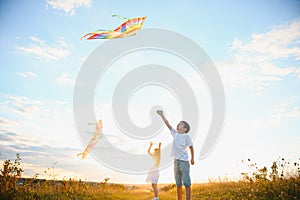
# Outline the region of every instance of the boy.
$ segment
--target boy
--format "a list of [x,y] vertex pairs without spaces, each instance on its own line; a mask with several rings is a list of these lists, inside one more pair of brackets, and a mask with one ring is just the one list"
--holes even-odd
[[190,161],[193,166],[194,162],[194,153],[193,144],[191,139],[187,133],[189,132],[190,128],[189,124],[187,122],[183,121],[179,122],[177,126],[177,130],[176,130],[171,126],[161,110],[156,111],[161,117],[166,125],[171,131],[171,135],[173,136],[172,155],[174,156],[174,173],[176,182],[177,190],[177,194],[178,200],[182,200],[182,183],[185,187],[186,191],[186,200],[190,200],[191,192],[191,183],[189,171],[190,167],[188,158],[187,147],[191,148],[190,149],[191,157],[191,161]]
[[159,175],[159,169],[158,169],[160,162],[160,157],[161,143],[159,143],[159,148],[155,148],[154,151],[154,153],[151,153],[151,148],[153,145],[152,141],[151,143],[150,141],[150,145],[148,149],[148,154],[153,158],[154,162],[155,162],[153,167],[149,169],[148,175],[146,180],[147,182],[151,182],[154,194],[154,196],[153,200],[158,200],[158,191],[157,186]]

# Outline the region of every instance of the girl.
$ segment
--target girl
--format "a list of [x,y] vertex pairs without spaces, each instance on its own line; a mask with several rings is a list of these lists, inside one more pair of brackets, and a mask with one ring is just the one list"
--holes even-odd
[[153,142],[150,142],[150,145],[148,149],[148,154],[153,158],[154,162],[154,166],[150,168],[146,181],[149,182],[151,182],[154,193],[154,197],[153,200],[158,200],[158,191],[157,186],[159,175],[159,171],[158,167],[160,163],[160,157],[161,143],[159,143],[159,148],[155,148],[153,153],[151,153],[151,147],[153,146]]

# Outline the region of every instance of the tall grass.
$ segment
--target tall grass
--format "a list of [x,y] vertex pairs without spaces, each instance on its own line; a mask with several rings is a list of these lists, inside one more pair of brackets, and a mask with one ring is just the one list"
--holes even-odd
[[290,178],[288,179],[280,179],[272,181],[267,181],[248,182],[244,181],[234,182],[224,182],[214,183],[200,184],[193,187],[193,199],[205,199],[209,200],[213,199],[217,200],[230,199],[237,199],[241,200],[243,199],[272,200],[289,200],[300,199],[300,178]]
[[[20,173],[24,171],[21,165],[21,159],[18,153],[14,162],[8,160],[4,161],[3,166],[0,170],[0,199],[52,199],[96,199],[119,200],[143,200],[152,199],[152,191],[150,185],[138,185],[129,187],[128,185],[109,183],[109,179],[105,179],[101,182],[95,183],[72,179],[56,180],[52,180],[38,179],[36,175],[28,179],[20,179]],[[274,162],[270,168],[264,167],[258,168],[256,164],[252,165],[248,158],[249,171],[242,173],[241,181],[233,182],[213,182],[202,184],[192,184],[192,199],[222,200],[231,199],[263,199],[277,199],[279,200],[300,199],[300,171],[298,162],[289,162],[281,158]],[[176,199],[176,187],[173,183],[168,185],[159,185],[159,196],[161,200],[172,199]]]

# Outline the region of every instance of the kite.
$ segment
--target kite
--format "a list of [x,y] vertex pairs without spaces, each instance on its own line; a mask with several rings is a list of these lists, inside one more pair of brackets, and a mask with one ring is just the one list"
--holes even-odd
[[102,136],[102,130],[103,126],[102,124],[102,120],[100,119],[96,124],[96,130],[94,132],[93,138],[92,138],[87,146],[84,151],[84,152],[77,154],[77,156],[81,156],[81,159],[84,159],[88,153],[89,153],[99,140]]
[[[99,30],[89,33],[88,33],[81,37],[81,39],[86,38],[87,40],[96,39],[106,39],[123,38],[135,35],[137,31],[141,29],[144,22],[146,18],[146,16],[142,16],[144,17],[137,18],[133,18],[129,19],[123,23],[118,27],[114,30]],[[120,18],[122,18],[121,17],[117,15],[113,15],[113,17],[116,16]],[[127,18],[123,18],[121,19],[125,19]]]

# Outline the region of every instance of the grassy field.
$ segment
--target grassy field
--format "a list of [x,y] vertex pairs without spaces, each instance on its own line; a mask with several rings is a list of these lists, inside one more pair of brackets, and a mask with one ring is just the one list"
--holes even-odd
[[[21,200],[26,199],[30,200],[43,199],[59,200],[63,199],[86,200],[94,199],[109,200],[149,200],[153,198],[153,192],[150,184],[146,185],[127,185],[123,184],[109,183],[109,179],[106,179],[102,182],[84,182],[72,179],[66,180],[51,180],[39,179],[35,176],[31,178],[24,179],[20,178],[20,174],[23,170],[21,166],[19,154],[14,162],[7,160],[3,163],[3,168],[0,169],[0,200],[4,199]],[[273,163],[269,170],[265,167],[260,169],[253,165],[249,165],[251,170],[247,173],[242,173],[241,181],[233,182],[214,182],[192,185],[192,199],[202,200],[225,200],[230,199],[234,200],[259,199],[274,200],[278,199],[283,200],[300,200],[300,167],[298,162],[292,163],[281,159]],[[174,184],[158,184],[160,200],[176,199],[176,188]]]
[[[63,181],[48,181],[42,182],[32,179],[21,186],[15,185],[14,187],[10,186],[6,191],[2,190],[0,195],[1,199],[96,199],[119,200],[148,200],[152,199],[152,190],[150,185],[127,185],[119,184],[97,183],[85,183],[73,180]],[[247,181],[233,182],[226,182],[198,184],[194,184],[192,187],[192,199],[220,200],[231,199],[279,199],[284,200],[293,199],[300,199],[300,178],[290,178],[288,179],[280,179],[272,181],[261,181],[251,182]],[[159,185],[159,197],[161,200],[176,199],[176,186],[171,184],[169,185]]]

